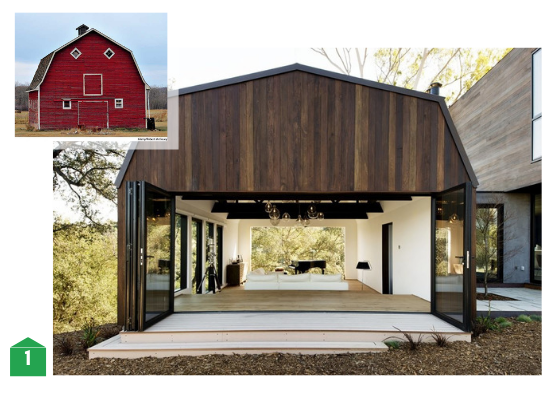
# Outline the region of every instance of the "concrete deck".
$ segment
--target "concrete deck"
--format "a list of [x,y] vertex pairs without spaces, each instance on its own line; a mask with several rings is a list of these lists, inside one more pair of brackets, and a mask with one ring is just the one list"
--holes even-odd
[[[542,291],[528,288],[489,288],[487,292],[515,299],[515,301],[477,301],[477,309],[478,315],[487,315],[490,311],[491,317],[503,316],[504,317],[517,316],[521,314],[537,314],[541,315],[542,309]],[[483,292],[484,288],[477,288],[477,292]]]

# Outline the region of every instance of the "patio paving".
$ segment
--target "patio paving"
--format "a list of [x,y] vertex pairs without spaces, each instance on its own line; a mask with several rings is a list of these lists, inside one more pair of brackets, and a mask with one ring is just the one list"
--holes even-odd
[[[489,288],[487,292],[515,299],[515,301],[485,301],[477,300],[477,313],[487,315],[490,311],[492,316],[516,316],[520,314],[541,314],[542,308],[542,291],[528,288]],[[477,292],[484,292],[484,288],[477,288]]]

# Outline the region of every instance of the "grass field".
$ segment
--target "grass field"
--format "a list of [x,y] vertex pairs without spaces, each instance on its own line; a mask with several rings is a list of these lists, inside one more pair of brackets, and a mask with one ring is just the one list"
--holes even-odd
[[63,130],[58,130],[38,131],[28,125],[28,111],[23,111],[20,113],[15,113],[15,137],[73,137],[88,136],[101,137],[105,136],[110,137],[167,137],[167,109],[158,109],[156,110],[151,110],[151,117],[155,118],[156,131],[152,131],[145,129],[104,129],[100,131],[84,130],[79,132],[76,128]]

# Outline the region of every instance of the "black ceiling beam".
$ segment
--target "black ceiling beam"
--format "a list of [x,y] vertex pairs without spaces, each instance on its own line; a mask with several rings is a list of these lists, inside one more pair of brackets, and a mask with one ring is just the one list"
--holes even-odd
[[[330,213],[325,213],[325,220],[334,219],[368,219],[367,213],[363,212],[346,212],[340,213],[332,212]],[[238,212],[232,212],[228,214],[227,219],[269,219],[268,213],[262,211],[258,213]],[[311,219],[311,223],[315,225],[320,225],[320,221]],[[289,214],[291,215],[291,220],[297,219],[297,214],[293,215]]]
[[[413,196],[409,194],[393,193],[369,193],[347,192],[312,193],[298,192],[285,193],[281,192],[189,192],[181,192],[176,194],[181,196],[182,200],[273,200],[306,200],[318,200],[322,201],[343,200],[378,201],[411,201]],[[421,196],[421,194],[414,194],[414,196]],[[423,194],[428,197],[431,194]]]
[[[322,212],[327,216],[332,213],[379,213],[384,212],[379,202],[361,203],[326,203],[322,202],[316,204],[317,211]],[[264,209],[263,203],[237,203],[215,202],[212,211],[214,213],[241,213],[256,214],[261,213],[268,216]],[[297,216],[299,212],[303,215],[307,210],[309,203],[273,203],[279,209],[281,213],[288,212],[292,218]]]

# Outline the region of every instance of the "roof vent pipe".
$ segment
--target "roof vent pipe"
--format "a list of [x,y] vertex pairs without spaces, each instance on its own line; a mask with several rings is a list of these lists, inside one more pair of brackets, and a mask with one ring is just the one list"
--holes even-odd
[[442,86],[442,84],[438,82],[432,82],[430,86],[428,91],[427,92],[434,95],[438,95],[439,96],[440,89]]
[[77,31],[78,29],[78,37],[84,34],[89,28],[89,27],[84,24],[83,24],[76,28]]

